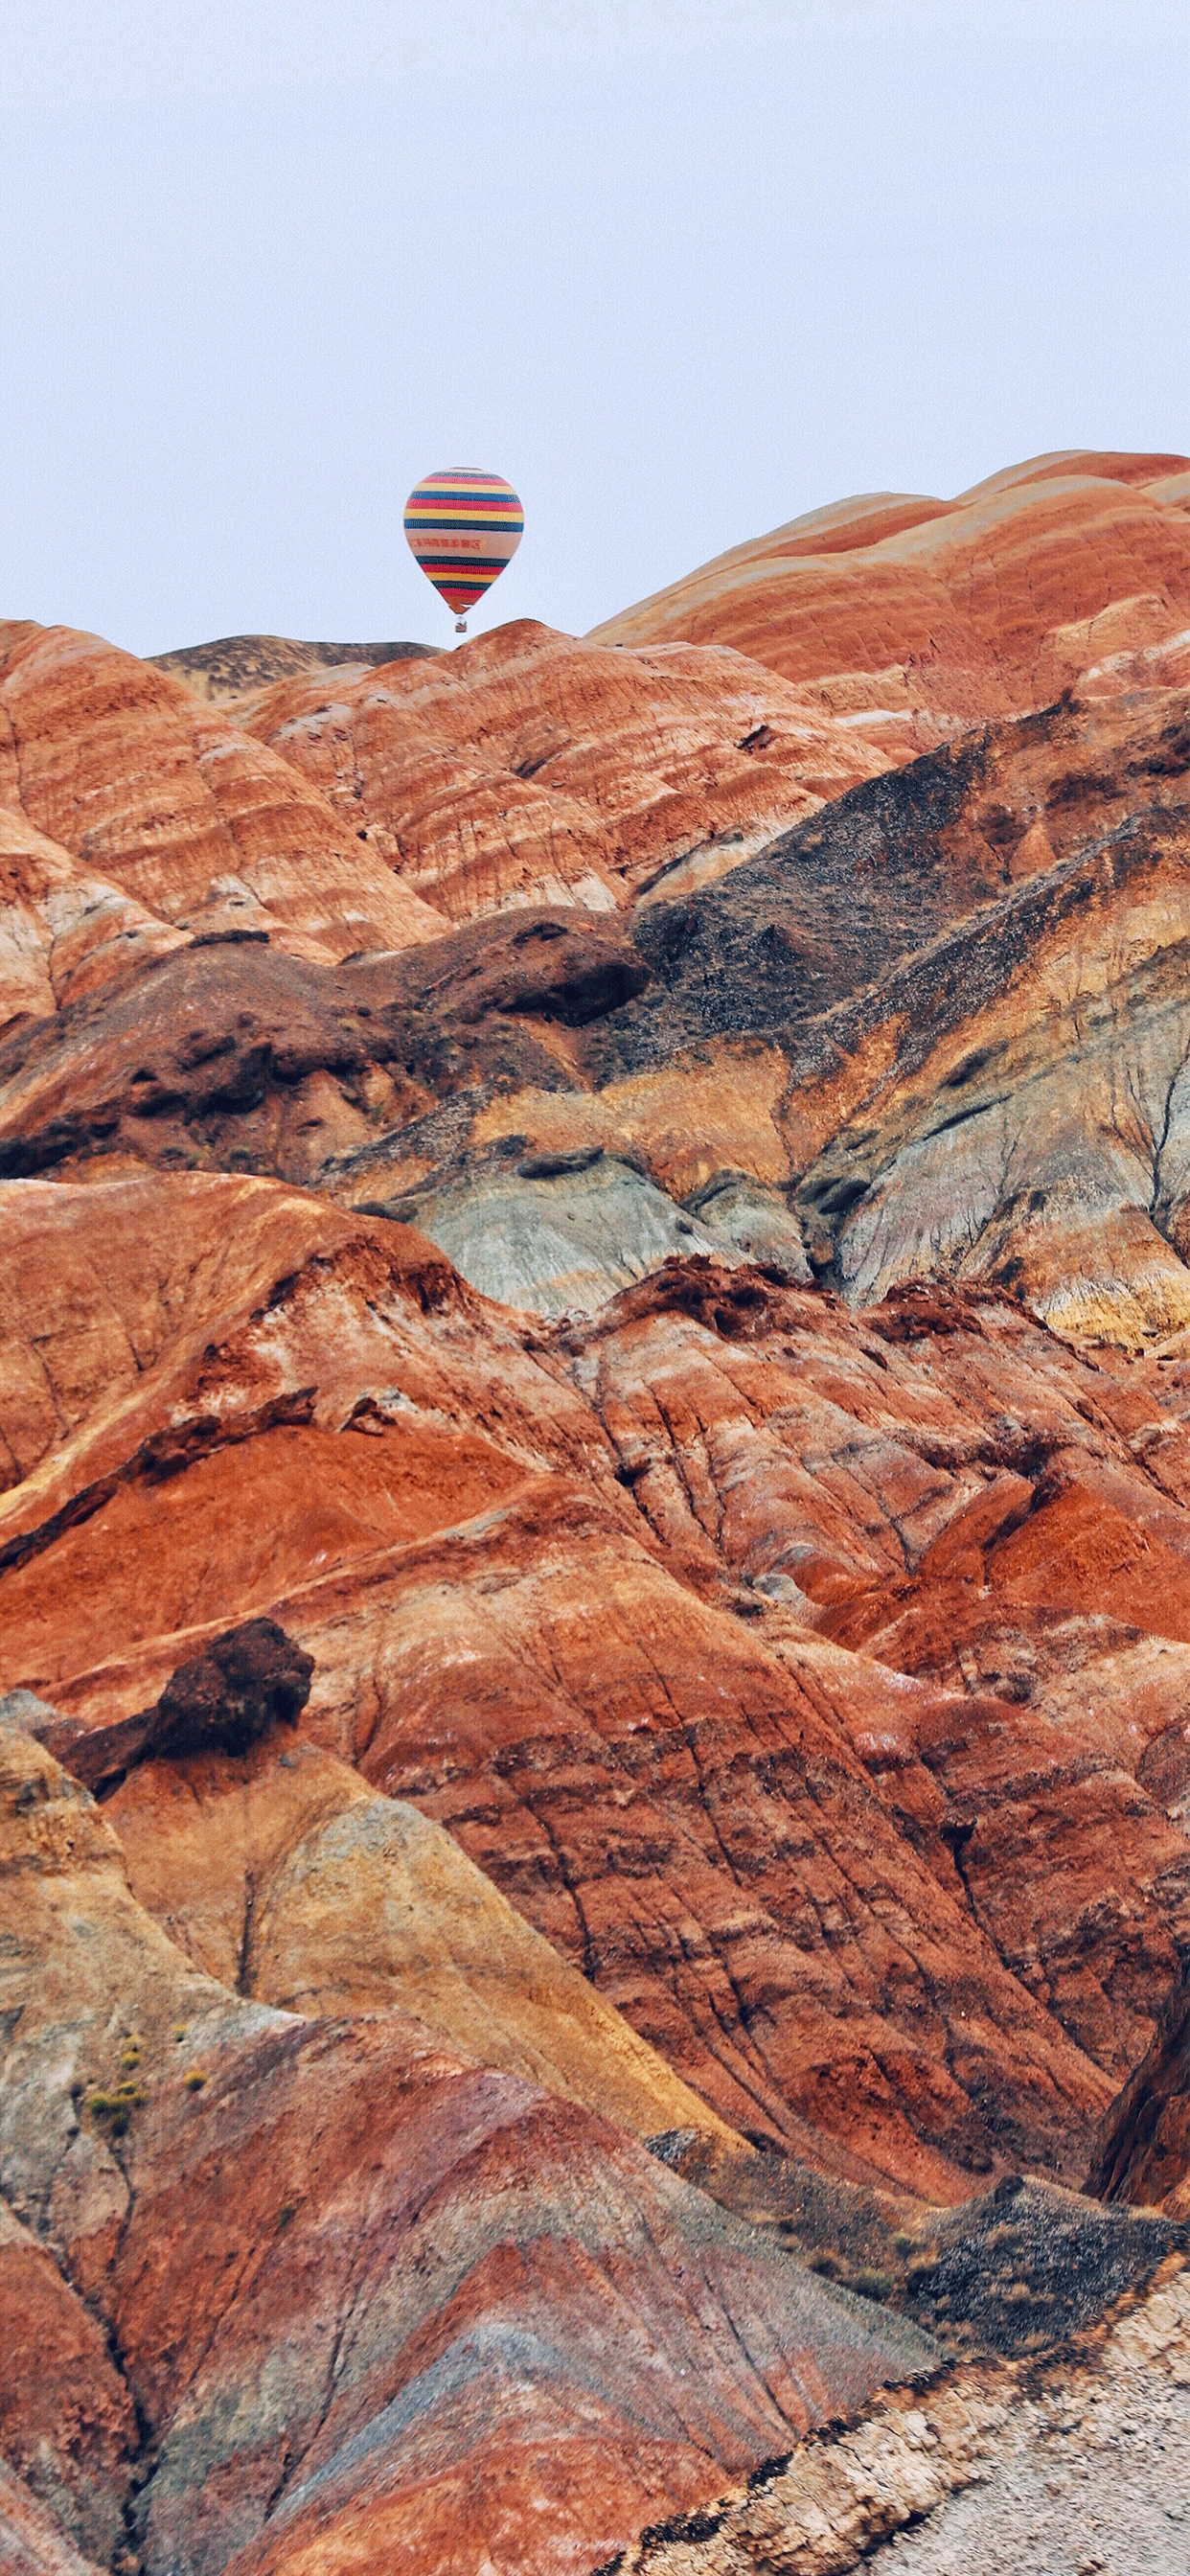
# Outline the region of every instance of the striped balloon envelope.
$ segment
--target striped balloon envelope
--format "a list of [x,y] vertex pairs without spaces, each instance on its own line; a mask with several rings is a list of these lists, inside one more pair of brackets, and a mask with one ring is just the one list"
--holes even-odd
[[404,513],[404,531],[416,560],[457,618],[457,631],[465,631],[464,612],[483,596],[517,550],[525,522],[517,494],[503,478],[471,468],[436,471],[421,480],[410,495]]

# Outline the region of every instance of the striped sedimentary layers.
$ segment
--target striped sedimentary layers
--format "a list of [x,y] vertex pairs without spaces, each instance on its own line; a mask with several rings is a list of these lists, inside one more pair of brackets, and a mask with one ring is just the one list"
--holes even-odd
[[[1037,2367],[1173,2254],[1186,2211],[1183,1963],[1190,1938],[1190,887],[1186,493],[1178,460],[1079,458],[1031,468],[962,504],[838,512],[708,576],[630,635],[582,643],[521,623],[431,660],[241,638],[154,670],[92,638],[23,626],[0,631],[0,2542],[40,2576],[98,2563],[140,2576],[251,2576],[408,2562],[430,2576],[588,2576],[622,2552],[725,2570],[805,2506],[835,2568],[887,2528],[812,2468],[857,2459],[885,2495],[875,2435],[798,2439],[934,2365],[920,2329]],[[912,2512],[949,2509],[920,2473],[950,2402],[936,2382],[887,2410]],[[262,1732],[246,1697],[269,1638],[279,1657]]]

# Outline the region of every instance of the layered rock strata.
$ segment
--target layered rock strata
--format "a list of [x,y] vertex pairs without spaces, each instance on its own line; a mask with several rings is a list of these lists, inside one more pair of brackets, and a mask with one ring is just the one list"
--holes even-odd
[[1043,456],[998,474],[951,501],[916,495],[866,494],[810,514],[728,553],[596,630],[594,640],[638,647],[673,640],[728,645],[798,684],[814,683],[823,713],[849,722],[896,760],[997,715],[1042,707],[1087,671],[1112,681],[1185,654],[1190,619],[1189,467],[1185,456],[1070,452]]
[[324,793],[338,811],[366,825],[368,840],[414,891],[456,921],[512,904],[568,901],[598,912],[709,882],[744,859],[782,823],[798,820],[886,763],[859,738],[744,655],[676,646],[621,652],[520,621],[429,663],[283,683],[242,710],[244,727]]
[[[6,1676],[87,1725],[135,1716],[209,1627],[269,1613],[317,1660],[306,1728],[387,1792],[416,1799],[731,2126],[945,2198],[1007,2155],[1082,2171],[1088,2134],[1149,2035],[1152,1988],[1167,1986],[1190,1889],[1184,1834],[1138,1777],[1150,1744],[1163,1738],[1186,1618],[1179,1374],[1155,1367],[1142,1423],[1111,1381],[1001,1299],[915,1300],[854,1321],[830,1298],[693,1256],[550,1345],[479,1302],[417,1237],[259,1181],[178,1179],[92,1186],[7,1185],[14,1333],[2,1429],[18,1475],[0,1507]],[[1097,1553],[1095,1610],[1081,1609],[1080,1511],[1100,1525],[1109,1502],[1129,1547]],[[45,1336],[41,1283],[60,1247],[70,1294],[59,1347]],[[1137,1460],[1159,1430],[1167,1462],[1160,1490]],[[37,1355],[22,1356],[21,1283]]]
[[237,637],[148,665],[66,630],[0,629],[0,2312],[0,2552],[32,2576],[242,2576],[409,2564],[484,2576],[743,2568],[1011,2563],[1023,2515],[1048,2576],[1088,2530],[1113,2565],[1129,2513],[1155,2566],[1170,2542],[1158,2468],[1181,2459],[1186,2166],[1183,1969],[1190,1937],[1190,1346],[1186,985],[1190,494],[1182,458],[1043,459],[955,502],[851,503],[749,548],[585,644],[518,624],[445,657]]
[[15,1026],[0,1044],[0,1164],[11,1173],[247,1164],[419,1222],[486,1291],[546,1314],[592,1307],[682,1246],[759,1252],[862,1303],[904,1278],[940,1272],[1008,1284],[1074,1339],[1156,1345],[1190,1324],[1183,1258],[1187,1099],[1184,1007],[1187,703],[1184,693],[1148,689],[1015,722],[858,788],[696,897],[637,909],[630,922],[539,908],[341,968],[255,939],[182,949]]
[[305,787],[292,768],[216,712],[201,706],[181,682],[94,637],[18,623],[0,624],[0,803],[156,919],[197,936],[229,928],[269,932],[297,954],[332,960],[362,946],[400,947],[432,934],[436,921],[355,838],[315,789]]
[[[601,2119],[527,2082],[460,2059],[396,2007],[365,2018],[305,2019],[251,2002],[191,1966],[131,1896],[119,1844],[92,1802],[26,1733],[1,1729],[3,2007],[10,2031],[0,2123],[0,2179],[7,2204],[44,2247],[21,2258],[45,2274],[49,2349],[62,2355],[49,2434],[36,2443],[36,2481],[83,2546],[121,2524],[145,2569],[350,2565],[366,2516],[368,2549],[446,2565],[467,2545],[501,2569],[568,2565],[576,2520],[605,2555],[662,2501],[699,2502],[730,2469],[754,2466],[795,2433],[933,2357],[925,2337],[808,2275]],[[71,2424],[68,2373],[83,2367],[86,2411]],[[35,2440],[30,2390],[12,2447]],[[111,2365],[86,2369],[97,2326]]]

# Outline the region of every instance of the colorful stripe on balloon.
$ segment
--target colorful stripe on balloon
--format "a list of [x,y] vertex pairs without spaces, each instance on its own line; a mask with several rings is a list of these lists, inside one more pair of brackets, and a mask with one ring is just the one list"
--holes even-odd
[[523,533],[524,520],[520,500],[503,478],[472,469],[448,469],[425,477],[409,496],[404,515],[404,531],[415,558],[449,606],[457,612],[481,598],[511,558]]

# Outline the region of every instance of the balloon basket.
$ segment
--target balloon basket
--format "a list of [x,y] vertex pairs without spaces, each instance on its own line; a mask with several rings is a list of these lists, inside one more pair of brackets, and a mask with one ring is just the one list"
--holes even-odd
[[455,625],[455,630],[456,634],[466,634],[467,630],[466,619],[457,619]]

